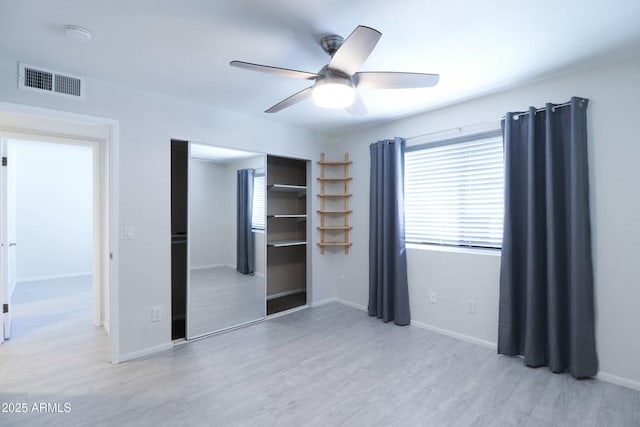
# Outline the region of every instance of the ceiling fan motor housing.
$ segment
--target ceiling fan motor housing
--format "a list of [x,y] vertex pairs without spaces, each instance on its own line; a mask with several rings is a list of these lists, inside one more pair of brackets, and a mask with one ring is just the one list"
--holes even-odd
[[322,38],[320,42],[322,49],[328,54],[333,57],[335,53],[342,45],[344,41],[344,38],[338,35],[329,35]]

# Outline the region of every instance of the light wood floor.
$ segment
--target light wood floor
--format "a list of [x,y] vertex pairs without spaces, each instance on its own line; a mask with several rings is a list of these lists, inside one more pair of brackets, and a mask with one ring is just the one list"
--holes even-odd
[[594,380],[577,381],[566,375],[551,374],[547,369],[524,368],[520,359],[500,357],[491,350],[413,327],[400,327],[380,322],[355,309],[333,303],[300,311],[220,335],[189,343],[149,357],[113,366],[106,362],[107,342],[103,330],[83,327],[72,330],[62,323],[47,330],[56,340],[18,340],[0,345],[0,402],[55,402],[71,404],[71,412],[56,414],[0,414],[0,425],[123,426],[133,425],[164,426],[301,426],[418,426],[640,426],[640,392]]

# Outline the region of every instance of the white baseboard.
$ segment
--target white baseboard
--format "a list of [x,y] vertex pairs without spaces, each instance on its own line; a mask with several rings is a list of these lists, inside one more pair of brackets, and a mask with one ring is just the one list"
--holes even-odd
[[307,290],[304,288],[298,288],[296,289],[290,290],[274,294],[268,295],[267,296],[267,300],[269,300],[294,294],[304,292]]
[[79,273],[75,273],[59,275],[43,276],[34,277],[23,279],[16,280],[16,283],[32,282],[50,280],[73,278],[87,276],[92,276],[94,272],[83,272]]
[[494,350],[497,350],[497,344],[492,342],[471,336],[452,331],[445,329],[433,326],[422,322],[412,320],[411,325],[419,328],[427,330],[447,336],[478,345]]
[[606,373],[600,371],[595,378],[600,380],[621,386],[640,391],[640,382],[621,377]]
[[337,298],[334,298],[334,301],[347,306],[366,312],[368,312],[368,310],[365,306],[351,302],[350,301],[339,298],[335,297]]
[[123,362],[131,360],[150,355],[155,353],[173,348],[173,342],[168,342],[155,346],[133,352],[120,355],[118,362]]
[[332,297],[326,299],[311,303],[310,305],[313,307],[317,307],[325,305],[333,302],[337,302],[336,299],[337,298]]

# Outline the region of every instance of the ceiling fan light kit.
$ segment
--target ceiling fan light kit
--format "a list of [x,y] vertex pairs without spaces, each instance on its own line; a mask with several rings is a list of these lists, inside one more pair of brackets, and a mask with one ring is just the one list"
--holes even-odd
[[391,72],[356,72],[372,52],[381,36],[380,32],[370,27],[358,26],[346,40],[337,35],[328,35],[319,42],[324,51],[331,56],[331,61],[317,73],[306,72],[239,61],[231,61],[230,66],[289,77],[314,81],[313,85],[302,90],[266,110],[265,113],[274,113],[311,97],[316,105],[326,108],[343,108],[350,113],[358,116],[366,114],[367,110],[363,100],[357,93],[356,88],[361,87],[377,89],[394,89],[431,87],[436,85],[439,79],[438,74]]
[[355,97],[355,89],[353,83],[349,77],[325,77],[317,80],[313,87],[312,96],[314,103],[320,107],[336,109],[341,108],[347,108],[353,104]]

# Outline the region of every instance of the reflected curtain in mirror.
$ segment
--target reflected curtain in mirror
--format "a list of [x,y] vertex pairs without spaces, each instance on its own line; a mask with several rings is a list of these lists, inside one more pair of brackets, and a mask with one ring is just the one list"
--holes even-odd
[[236,268],[238,272],[245,274],[253,274],[255,270],[255,263],[254,240],[252,229],[253,198],[255,169],[242,169],[237,171],[237,247]]
[[593,278],[589,201],[586,99],[573,97],[570,103],[559,106],[548,104],[541,111],[531,107],[527,113],[507,113],[503,125],[505,152],[505,211],[500,288],[498,354],[524,356],[524,363],[529,366],[548,366],[554,372],[568,371],[575,377],[588,377],[597,374]]

